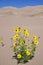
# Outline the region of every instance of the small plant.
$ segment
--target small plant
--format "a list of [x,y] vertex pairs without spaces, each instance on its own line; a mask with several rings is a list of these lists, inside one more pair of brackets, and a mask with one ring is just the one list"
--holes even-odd
[[0,43],[2,46],[3,48],[4,44],[4,37],[0,37]]
[[32,40],[29,39],[29,34],[30,36],[28,29],[23,29],[23,30],[19,27],[15,28],[14,29],[14,34],[11,39],[12,43],[12,46],[11,47],[15,53],[13,57],[15,57],[16,58],[18,63],[24,63],[33,58],[36,50],[36,45],[40,44],[39,43],[39,37],[38,37],[35,35],[32,36]]

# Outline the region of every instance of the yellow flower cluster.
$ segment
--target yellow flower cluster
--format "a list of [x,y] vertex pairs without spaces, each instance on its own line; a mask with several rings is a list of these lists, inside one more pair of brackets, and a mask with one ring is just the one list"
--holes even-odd
[[21,28],[19,27],[15,28],[14,27],[14,32],[17,33],[21,32]]
[[38,45],[39,43],[38,39],[37,41],[37,36],[35,35],[33,35],[34,43],[32,43]]
[[25,40],[20,40],[19,43],[21,45],[25,43]]
[[[23,32],[21,32],[21,28],[20,27],[14,28],[15,35],[12,37],[13,38],[13,44],[12,47],[16,55],[16,57],[18,59],[18,61],[23,62],[27,61],[27,57],[28,59],[31,58],[32,56],[34,56],[34,52],[36,51],[36,45],[38,45],[39,43],[37,36],[35,35],[32,36],[32,41],[28,40],[29,39],[29,36],[30,35],[28,29],[24,29]],[[23,34],[22,34],[23,33]]]
[[28,57],[31,53],[27,48],[25,51],[25,52]]
[[[14,28],[14,32],[17,33],[13,36],[13,40],[15,40],[19,38],[19,33],[21,32],[21,28],[19,26],[18,28]],[[28,29],[24,29],[24,31],[23,35],[26,37],[30,36],[29,35]],[[23,42],[23,41],[22,40],[22,42]]]
[[24,36],[27,37],[29,36],[29,33],[27,29],[24,29]]
[[13,40],[15,40],[19,38],[19,34],[15,34],[13,37]]

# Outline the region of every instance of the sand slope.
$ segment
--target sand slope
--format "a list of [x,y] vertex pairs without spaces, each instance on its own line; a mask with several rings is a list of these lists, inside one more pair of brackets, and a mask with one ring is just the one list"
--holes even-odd
[[[33,6],[29,7],[31,6],[26,6],[28,7],[20,8],[8,7],[0,8],[0,37],[3,36],[4,36],[5,40],[4,44],[5,42],[5,46],[3,47],[2,48],[0,43],[0,65],[17,65],[17,63],[15,59],[12,59],[12,57],[14,54],[10,47],[11,45],[10,39],[11,37],[14,33],[13,32],[13,28],[18,26],[22,28],[28,28],[30,32],[30,35],[37,34],[35,35],[40,36],[40,40],[39,41],[40,43],[37,47],[36,53],[34,58],[28,63],[27,64],[28,65],[43,65],[43,6],[37,6],[31,7]],[[19,65],[20,65],[20,64],[19,63]],[[25,65],[26,65],[26,64],[25,64]]]

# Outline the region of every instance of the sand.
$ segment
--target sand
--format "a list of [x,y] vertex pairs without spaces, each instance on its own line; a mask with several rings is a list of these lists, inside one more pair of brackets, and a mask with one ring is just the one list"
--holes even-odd
[[[12,59],[12,57],[14,54],[11,48],[9,47],[12,45],[10,39],[14,33],[13,31],[14,27],[21,27],[23,29],[24,28],[28,28],[30,32],[30,36],[34,34],[37,34],[35,35],[40,36],[39,45],[38,45],[36,50],[35,57],[31,60],[29,60],[31,61],[27,63],[27,65],[43,65],[43,5],[41,6],[29,6],[22,8],[17,8],[8,6],[10,7],[8,7],[0,8],[0,37],[4,37],[5,39],[4,43],[5,45],[3,48],[0,43],[0,65],[17,65],[17,60],[16,59]],[[26,65],[26,64],[22,64],[25,65]],[[21,65],[20,63],[19,65]]]

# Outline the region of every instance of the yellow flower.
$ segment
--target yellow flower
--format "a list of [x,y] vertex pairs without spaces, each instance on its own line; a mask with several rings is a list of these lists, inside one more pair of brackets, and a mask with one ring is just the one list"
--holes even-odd
[[19,34],[17,34],[13,36],[14,41],[15,40],[19,38]]
[[16,29],[15,27],[14,32],[18,33],[21,32],[21,28],[19,27],[17,28]]
[[17,54],[17,58],[19,59],[23,56],[21,54]]
[[33,39],[36,40],[37,36],[36,38],[36,35],[33,35]]
[[29,29],[24,29],[24,32],[27,32],[28,30]]
[[34,40],[34,44],[38,45],[39,43],[39,41],[38,40]]
[[29,36],[29,34],[28,29],[24,29],[24,35],[25,37]]
[[21,45],[25,43],[25,40],[20,40],[19,43]]
[[25,37],[28,37],[29,35],[28,31],[27,33],[26,31],[24,34]]
[[25,50],[26,55],[29,56],[31,54],[29,50],[27,50],[29,49]]
[[16,44],[18,43],[14,42],[13,45],[13,47],[16,47]]

